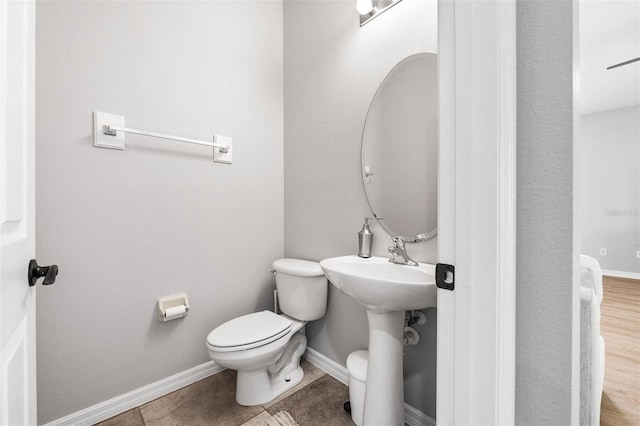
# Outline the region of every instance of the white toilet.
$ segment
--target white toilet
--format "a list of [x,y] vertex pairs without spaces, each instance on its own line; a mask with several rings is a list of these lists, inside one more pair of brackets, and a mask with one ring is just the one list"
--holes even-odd
[[237,370],[236,400],[240,405],[249,406],[264,404],[302,381],[303,373],[300,363],[300,356],[305,352],[307,344],[304,328],[306,322],[316,320],[324,316],[326,311],[328,283],[319,263],[295,259],[281,259],[273,262],[281,314],[265,311],[245,315],[226,322],[213,330],[207,337],[207,346],[211,359],[226,368]]

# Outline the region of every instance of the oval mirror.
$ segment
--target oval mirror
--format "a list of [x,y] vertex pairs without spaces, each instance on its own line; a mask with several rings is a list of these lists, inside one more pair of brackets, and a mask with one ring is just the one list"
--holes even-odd
[[362,140],[362,176],[367,199],[374,216],[390,235],[403,237],[408,241],[424,241],[437,235],[437,203],[438,111],[437,55],[430,53],[418,53],[403,60],[390,71],[376,92],[367,115]]

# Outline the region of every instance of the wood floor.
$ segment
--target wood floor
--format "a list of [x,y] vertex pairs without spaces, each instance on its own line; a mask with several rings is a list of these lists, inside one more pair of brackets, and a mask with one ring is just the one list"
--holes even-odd
[[606,426],[635,426],[640,425],[640,281],[636,280],[608,277],[603,277],[604,297],[601,306],[601,333],[605,341],[605,373],[603,395],[601,409],[601,425]]

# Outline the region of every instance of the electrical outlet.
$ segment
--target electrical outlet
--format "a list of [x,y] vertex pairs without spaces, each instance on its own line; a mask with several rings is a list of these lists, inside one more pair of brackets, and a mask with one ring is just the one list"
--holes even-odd
[[606,256],[607,254],[607,249],[605,248],[600,248],[600,255],[602,256]]
[[636,258],[639,259],[640,259],[640,250],[636,252]]

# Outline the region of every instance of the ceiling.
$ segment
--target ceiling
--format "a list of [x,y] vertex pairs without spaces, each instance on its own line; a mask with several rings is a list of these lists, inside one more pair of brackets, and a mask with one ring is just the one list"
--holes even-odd
[[582,0],[579,5],[580,19],[580,104],[581,114],[587,114],[636,105],[640,105],[640,61],[610,70],[605,68],[640,56],[640,0]]

